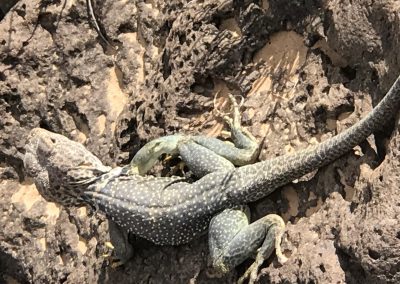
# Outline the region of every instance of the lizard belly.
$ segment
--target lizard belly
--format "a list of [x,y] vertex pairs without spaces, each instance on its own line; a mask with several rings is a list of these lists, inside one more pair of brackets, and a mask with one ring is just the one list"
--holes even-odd
[[160,245],[177,245],[186,243],[201,235],[207,230],[209,222],[215,213],[226,207],[224,193],[217,190],[214,186],[208,187],[204,183],[187,183],[181,179],[173,178],[169,181],[165,178],[161,179],[153,177],[130,176],[123,178],[119,178],[111,181],[97,192],[91,194],[90,200],[122,228],[126,230]]
[[187,243],[206,232],[209,223],[212,217],[210,214],[203,215],[188,212],[185,214],[176,208],[172,207],[171,208],[155,209],[151,208],[143,211],[143,208],[134,208],[125,214],[119,214],[124,210],[122,209],[117,215],[110,211],[108,214],[113,220],[123,228],[158,245],[177,245]]

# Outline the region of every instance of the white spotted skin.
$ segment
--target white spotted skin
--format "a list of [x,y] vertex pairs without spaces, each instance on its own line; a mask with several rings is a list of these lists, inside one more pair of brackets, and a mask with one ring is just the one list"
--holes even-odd
[[91,191],[85,192],[89,200],[121,227],[126,230],[160,245],[177,245],[186,243],[205,233],[212,217],[223,209],[231,206],[224,191],[224,182],[230,178],[231,174],[229,171],[212,173],[194,183],[186,183],[183,178],[171,177],[172,178],[134,175],[119,177],[97,191]]
[[[266,196],[277,188],[330,163],[343,155],[363,141],[372,133],[381,127],[400,110],[400,75],[389,92],[370,114],[348,129],[336,136],[310,149],[234,169],[222,170],[208,174],[192,184],[184,182],[178,182],[165,186],[169,182],[178,180],[165,178],[144,177],[132,176],[124,183],[123,178],[118,178],[100,191],[100,197],[93,193],[92,200],[119,224],[123,227],[158,244],[179,244],[187,242],[204,232],[212,216],[229,207],[254,201]],[[192,166],[202,161],[206,164],[213,160],[197,151],[192,152],[187,162]]]

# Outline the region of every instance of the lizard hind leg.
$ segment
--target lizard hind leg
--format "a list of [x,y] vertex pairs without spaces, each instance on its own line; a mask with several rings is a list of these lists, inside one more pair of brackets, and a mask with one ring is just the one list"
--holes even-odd
[[214,268],[221,272],[225,273],[241,263],[246,259],[256,255],[254,262],[237,282],[242,284],[244,280],[249,279],[249,283],[254,283],[257,277],[258,270],[263,263],[272,253],[275,248],[279,263],[283,263],[287,260],[281,251],[280,243],[284,231],[285,225],[281,217],[272,213],[250,224],[249,225],[248,216],[243,210],[231,209],[226,209],[211,220],[209,231],[209,246]]
[[253,152],[257,152],[259,146],[257,141],[255,137],[245,128],[241,124],[241,120],[240,105],[236,102],[236,98],[231,94],[228,94],[229,98],[232,105],[233,111],[232,117],[225,115],[223,116],[223,120],[227,123],[231,131],[233,140],[235,145],[240,148],[252,150]]
[[[247,148],[256,147],[258,144],[256,138],[246,129],[242,127],[241,122],[242,117],[240,112],[240,108],[243,103],[244,99],[241,95],[241,102],[239,105],[237,102],[235,96],[229,93],[228,96],[232,109],[231,113],[222,113],[221,111],[217,110],[218,115],[221,116],[225,123],[227,123],[230,129],[232,134],[232,138],[234,141],[236,146],[240,148]],[[231,114],[232,117],[228,116]]]
[[[214,151],[206,147],[193,141],[188,141],[190,142],[180,144],[178,147],[180,155],[182,159],[195,176],[200,178],[208,174],[214,172],[219,171],[234,170],[234,165],[228,160]],[[223,143],[222,141],[214,140],[218,143]]]
[[229,97],[233,110],[232,118],[226,114],[220,114],[228,125],[230,129],[232,138],[234,145],[229,144],[216,138],[203,136],[193,136],[192,140],[198,144],[212,151],[237,166],[241,166],[253,163],[255,162],[258,156],[260,147],[255,137],[241,125],[241,116],[238,105],[234,96],[229,93]]

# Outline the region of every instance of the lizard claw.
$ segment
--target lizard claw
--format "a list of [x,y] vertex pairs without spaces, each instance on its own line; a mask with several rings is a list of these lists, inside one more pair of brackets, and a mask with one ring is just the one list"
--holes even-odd
[[110,242],[108,241],[104,243],[105,247],[111,250],[106,253],[102,254],[102,257],[108,260],[108,262],[112,265],[109,265],[113,268],[117,268],[123,265],[124,263],[122,260],[116,257],[114,257],[112,251],[116,250],[115,249],[114,245]]
[[[238,128],[242,127],[240,122],[241,118],[239,108],[243,105],[244,101],[244,97],[242,96],[238,96],[242,99],[241,100],[239,105],[236,100],[236,96],[235,96],[230,93],[228,95],[229,100],[231,105],[231,109],[229,112],[225,112],[221,111],[217,108],[217,104],[216,101],[219,94],[219,92],[215,95],[214,100],[214,108],[217,113],[218,116],[222,117],[223,120],[228,124],[230,128]],[[223,102],[222,106],[223,108],[224,104]],[[230,117],[231,114],[234,117]]]
[[[256,281],[258,277],[258,273],[259,269],[265,260],[266,258],[261,254],[257,254],[256,260],[253,263],[239,279],[237,283],[240,284],[244,283],[245,280],[248,279],[248,284],[252,284]],[[278,262],[282,265],[283,264],[289,259],[281,253],[280,245],[279,244],[277,251]]]
[[240,284],[244,283],[245,280],[248,279],[248,283],[251,284],[255,283],[255,282],[257,279],[258,271],[260,267],[263,263],[264,262],[264,258],[262,257],[258,257],[260,256],[259,254],[254,262],[239,279],[237,283]]

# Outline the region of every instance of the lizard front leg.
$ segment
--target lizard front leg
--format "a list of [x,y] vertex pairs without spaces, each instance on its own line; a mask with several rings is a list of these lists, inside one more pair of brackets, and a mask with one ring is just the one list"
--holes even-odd
[[248,206],[237,209],[227,209],[217,215],[211,220],[209,230],[209,248],[214,268],[223,273],[227,272],[248,258],[256,255],[254,262],[239,280],[238,283],[243,283],[248,277],[249,283],[253,283],[256,279],[258,271],[264,260],[270,256],[275,248],[278,260],[282,265],[287,259],[282,253],[280,245],[285,226],[284,222],[280,216],[273,214],[268,215],[250,224],[249,219]]
[[134,254],[132,245],[129,242],[129,233],[124,230],[113,221],[112,222],[111,217],[108,221],[109,227],[110,242],[105,245],[112,250],[110,254],[103,255],[109,258],[111,262],[111,267],[117,267],[123,265],[132,258]]

